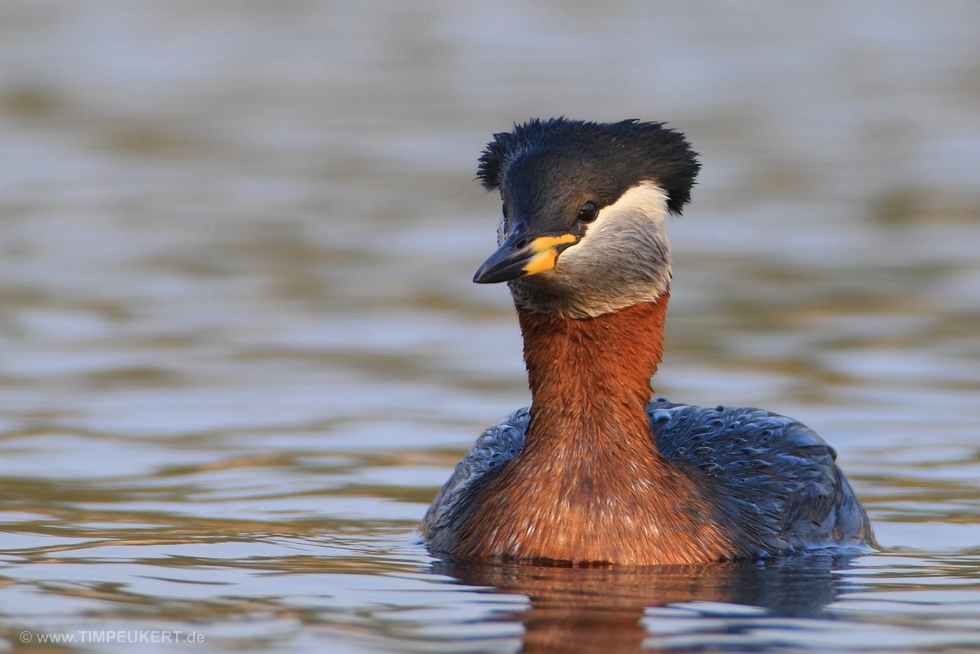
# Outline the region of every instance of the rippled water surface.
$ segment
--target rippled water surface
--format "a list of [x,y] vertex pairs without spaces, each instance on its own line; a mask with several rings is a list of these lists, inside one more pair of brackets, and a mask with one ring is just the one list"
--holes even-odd
[[[10,0],[0,6],[0,631],[6,649],[129,651],[233,650],[306,651],[630,651],[974,651],[980,644],[980,149],[980,6],[972,2],[689,3],[425,2],[61,2]],[[469,277],[492,248],[499,206],[473,182],[476,156],[490,135],[528,117],[560,115],[591,119],[656,118],[688,133],[705,168],[689,211],[670,225],[675,261],[666,357],[654,386],[673,400],[760,406],[798,417],[830,440],[874,523],[883,551],[847,560],[818,556],[767,562],[660,569],[461,568],[435,561],[417,541],[416,525],[453,466],[482,428],[528,401],[517,327],[505,288],[473,286]]]

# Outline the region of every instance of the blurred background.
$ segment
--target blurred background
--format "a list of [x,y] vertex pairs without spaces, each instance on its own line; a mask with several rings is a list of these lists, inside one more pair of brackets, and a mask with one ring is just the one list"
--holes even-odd
[[[903,649],[980,643],[980,434],[976,425],[980,369],[980,5],[969,0],[790,2],[488,2],[193,2],[5,0],[0,7],[0,494],[0,634],[10,648],[36,645],[43,635],[104,629],[196,629],[208,637],[203,647],[355,651],[382,649],[513,650],[520,642],[525,595],[489,593],[434,568],[414,529],[425,508],[480,430],[528,401],[519,333],[505,286],[473,286],[472,273],[494,247],[500,202],[474,182],[476,158],[491,135],[532,117],[658,120],[688,134],[704,165],[691,206],[669,225],[675,267],[665,360],[653,385],[674,401],[756,405],[801,419],[829,440],[871,515],[886,553],[861,559],[845,577],[854,595],[828,607],[837,623],[755,624],[751,633],[663,616],[645,624],[647,644],[670,646],[677,633],[726,632],[730,647],[798,646]],[[868,642],[828,638],[850,621],[859,624]]]

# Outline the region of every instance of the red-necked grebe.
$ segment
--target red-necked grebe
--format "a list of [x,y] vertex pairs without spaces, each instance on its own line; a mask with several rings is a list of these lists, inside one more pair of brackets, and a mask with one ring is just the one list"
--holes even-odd
[[496,134],[479,159],[478,177],[488,190],[498,189],[504,204],[497,249],[477,271],[474,282],[510,284],[522,331],[532,404],[487,430],[461,462],[426,514],[421,530],[432,552],[463,559],[635,564],[679,564],[773,555],[824,547],[865,547],[874,540],[868,518],[836,463],[834,450],[798,421],[758,409],[742,407],[705,408],[651,399],[650,380],[660,363],[671,270],[665,224],[668,214],[681,214],[700,166],[684,135],[655,123],[628,121],[606,124],[553,119],[531,121],[507,133]]

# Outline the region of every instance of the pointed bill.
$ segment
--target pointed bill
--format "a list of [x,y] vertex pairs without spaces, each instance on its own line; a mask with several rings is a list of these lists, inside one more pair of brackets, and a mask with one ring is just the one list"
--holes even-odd
[[510,235],[488,259],[480,267],[472,280],[477,283],[498,283],[551,270],[555,267],[559,253],[565,248],[561,246],[573,244],[579,240],[574,234],[548,235],[539,236],[526,242],[523,237],[515,232]]

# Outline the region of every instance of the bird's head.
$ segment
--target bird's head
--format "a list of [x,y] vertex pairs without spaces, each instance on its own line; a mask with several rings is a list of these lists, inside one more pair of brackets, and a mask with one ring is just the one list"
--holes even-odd
[[517,304],[526,311],[561,314],[571,318],[586,318],[617,311],[640,302],[653,301],[668,288],[670,276],[669,244],[663,226],[668,213],[681,214],[700,166],[684,136],[659,124],[633,120],[604,124],[561,119],[532,120],[508,133],[496,133],[479,160],[478,177],[487,190],[500,189],[504,214],[498,233],[498,248],[477,271],[473,281],[480,283],[508,282]]

